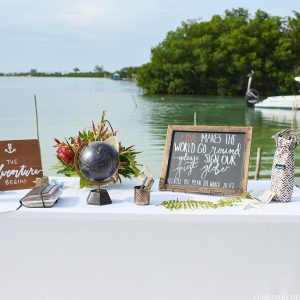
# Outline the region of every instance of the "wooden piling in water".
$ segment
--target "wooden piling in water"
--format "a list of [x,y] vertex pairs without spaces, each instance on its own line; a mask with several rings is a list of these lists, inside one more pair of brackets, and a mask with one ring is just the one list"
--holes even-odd
[[296,121],[298,106],[298,105],[294,100],[292,108],[292,116],[291,129],[294,130],[296,129]]
[[132,93],[131,95],[133,100],[135,104],[135,108],[138,108],[138,106],[134,95]]
[[259,177],[261,162],[262,148],[258,148],[257,151],[256,166],[254,179],[257,180],[259,180]]
[[38,141],[40,141],[39,130],[39,123],[38,114],[37,99],[35,93],[34,95],[34,99],[35,111],[35,115],[36,119],[35,117],[36,125],[36,132]]

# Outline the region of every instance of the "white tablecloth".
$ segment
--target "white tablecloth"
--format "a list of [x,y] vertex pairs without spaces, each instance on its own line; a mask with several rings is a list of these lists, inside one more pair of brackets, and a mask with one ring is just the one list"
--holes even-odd
[[[287,204],[275,203],[265,205],[258,209],[254,208],[243,210],[243,206],[205,210],[183,210],[172,212],[156,204],[164,200],[178,197],[182,200],[188,198],[216,200],[221,197],[201,195],[191,195],[157,191],[157,183],[153,188],[150,206],[136,206],[133,202],[133,187],[135,182],[127,181],[120,185],[109,186],[109,192],[114,204],[105,206],[97,206],[87,205],[85,201],[88,191],[79,190],[77,179],[64,179],[66,182],[63,194],[55,207],[47,209],[30,209],[23,207],[18,211],[6,212],[17,208],[20,197],[27,191],[15,191],[0,193],[0,300],[33,300],[38,299],[53,300],[82,299],[145,300],[152,299],[175,300],[179,299],[216,300],[273,299],[265,297],[291,297],[286,299],[300,299],[300,190],[295,187],[292,202]],[[258,191],[269,188],[270,183],[266,181],[249,181],[248,190]]]

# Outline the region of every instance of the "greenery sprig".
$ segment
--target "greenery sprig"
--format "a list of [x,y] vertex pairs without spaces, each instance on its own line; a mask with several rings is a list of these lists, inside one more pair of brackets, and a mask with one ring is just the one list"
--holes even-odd
[[191,199],[185,200],[174,199],[163,201],[160,205],[170,210],[191,209],[200,209],[198,208],[207,209],[215,209],[221,207],[230,207],[234,206],[239,203],[241,203],[243,198],[245,198],[249,197],[249,193],[246,192],[236,197],[226,198],[222,198],[220,199],[216,202],[200,200],[195,200]]

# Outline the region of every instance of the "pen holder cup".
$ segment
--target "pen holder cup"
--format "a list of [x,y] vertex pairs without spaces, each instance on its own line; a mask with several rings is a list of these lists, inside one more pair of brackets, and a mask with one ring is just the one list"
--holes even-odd
[[141,186],[135,186],[134,189],[134,200],[136,205],[149,205],[150,201],[150,189],[144,188],[145,189],[141,189]]

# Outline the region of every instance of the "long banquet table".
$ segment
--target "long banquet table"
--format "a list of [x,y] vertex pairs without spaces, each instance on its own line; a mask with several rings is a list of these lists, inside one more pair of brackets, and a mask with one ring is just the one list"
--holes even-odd
[[[59,178],[65,181],[64,192],[55,206],[47,209],[39,208],[31,209],[23,207],[15,211],[20,199],[27,190],[0,192],[0,300],[83,300],[87,299],[116,300],[158,300],[190,300],[239,300],[278,299],[300,299],[300,190],[295,187],[291,203],[272,203],[244,210],[243,206],[209,209],[170,211],[158,205],[161,201],[178,197],[181,201],[188,198],[216,200],[221,196],[193,195],[158,191],[157,182],[152,189],[150,206],[138,206],[134,204],[133,195],[134,181],[125,181],[121,184],[108,187],[113,204],[105,206],[86,205],[87,190],[78,189],[78,179]],[[270,188],[270,181],[249,181],[248,190],[256,191]]]

